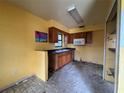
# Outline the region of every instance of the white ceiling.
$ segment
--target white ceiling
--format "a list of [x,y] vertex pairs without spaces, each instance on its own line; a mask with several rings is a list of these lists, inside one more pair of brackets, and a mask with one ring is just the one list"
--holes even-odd
[[109,8],[110,2],[110,0],[6,0],[8,1],[18,5],[31,12],[36,15],[41,17],[47,20],[53,19],[70,28],[78,27],[77,26],[77,25],[73,19],[67,12],[67,10],[70,6],[75,5],[80,14],[84,21],[85,25],[91,25],[100,24],[104,23],[105,19],[105,17]]

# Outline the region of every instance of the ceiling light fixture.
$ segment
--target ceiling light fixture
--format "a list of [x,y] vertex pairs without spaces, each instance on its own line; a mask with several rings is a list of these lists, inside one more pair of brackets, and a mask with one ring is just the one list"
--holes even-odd
[[80,27],[84,27],[84,22],[79,13],[75,6],[73,5],[72,7],[68,8],[67,12],[71,15],[69,16],[73,16],[72,17],[78,25]]

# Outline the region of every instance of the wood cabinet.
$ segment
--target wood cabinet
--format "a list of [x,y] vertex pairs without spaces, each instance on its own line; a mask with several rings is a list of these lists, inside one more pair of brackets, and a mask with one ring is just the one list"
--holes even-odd
[[64,36],[64,40],[65,44],[69,44],[69,33],[65,33]]
[[57,28],[52,27],[50,28],[49,29],[49,42],[52,43],[57,43],[58,41],[58,33],[59,31],[55,29]]
[[72,44],[73,42],[73,34],[69,34],[68,37],[68,44]]
[[63,34],[63,36],[64,34],[66,38],[67,36],[67,42],[68,44],[72,44],[74,39],[85,38],[86,42],[86,44],[91,44],[92,42],[92,33],[94,32],[83,32],[75,33],[71,34],[63,31],[59,29],[54,27],[50,27],[49,30],[49,42],[52,43],[57,43],[58,41],[58,34],[59,32]]
[[86,42],[86,44],[91,44],[93,40],[92,41],[92,36],[93,32],[86,32],[86,38],[85,36]]
[[86,44],[92,44],[93,38],[93,32],[81,32],[77,33],[69,34],[68,39],[68,43],[71,44],[72,44],[74,39],[85,38],[86,42]]
[[85,38],[86,42],[86,44],[92,44],[92,40],[93,32],[78,32],[80,33],[76,33],[72,34],[72,42],[73,40],[74,39]]
[[49,30],[49,42],[52,43],[57,43],[58,41],[58,33],[60,33],[66,36],[67,37],[67,41],[68,41],[69,35],[69,33],[63,31],[55,27],[50,27]]
[[74,33],[73,35],[74,39],[83,38],[83,32],[78,32],[80,33]]
[[49,69],[53,71],[55,71],[59,69],[65,65],[73,61],[74,57],[73,59],[74,55],[74,50],[70,50],[72,51],[67,51],[62,53],[56,54],[51,54],[50,52],[49,57]]

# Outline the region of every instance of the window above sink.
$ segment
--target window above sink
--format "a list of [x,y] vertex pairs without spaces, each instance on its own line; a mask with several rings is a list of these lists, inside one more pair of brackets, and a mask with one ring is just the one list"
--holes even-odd
[[58,41],[59,42],[55,43],[55,47],[62,47],[63,40],[62,42],[63,38],[62,33],[58,33]]

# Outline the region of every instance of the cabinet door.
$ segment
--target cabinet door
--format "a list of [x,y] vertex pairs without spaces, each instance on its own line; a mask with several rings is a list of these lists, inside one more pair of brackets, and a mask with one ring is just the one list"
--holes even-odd
[[64,59],[64,64],[65,66],[68,62],[68,56],[67,58],[68,54],[66,53],[65,52]]
[[64,43],[67,44],[68,44],[69,40],[69,34],[64,34]]
[[59,70],[59,62],[58,64],[59,57],[56,53],[55,56],[55,63],[54,61],[55,65],[54,63],[55,67],[55,72],[58,68]]
[[83,32],[78,32],[80,33],[75,33],[74,35],[74,39],[83,38]]
[[69,63],[69,54],[66,54],[66,64]]
[[62,56],[61,53],[58,57],[58,69],[62,67],[63,59],[62,61]]
[[68,58],[67,63],[70,63],[72,58],[71,56],[71,52],[69,52],[67,56],[67,60]]
[[65,54],[63,54],[62,57],[62,66],[61,67],[65,65]]
[[73,63],[74,59],[74,51],[75,50],[71,51],[71,60]]
[[55,55],[52,55],[50,53],[48,58],[49,62],[48,65],[50,66],[48,66],[50,71],[55,71],[56,68],[55,63]]
[[86,38],[86,32],[83,32],[83,34],[82,38]]
[[58,30],[57,32],[56,28],[52,27],[50,28],[49,29],[49,42],[52,43],[57,43],[58,41]]
[[92,36],[93,32],[86,32],[86,44],[91,44],[92,42]]
[[68,37],[68,44],[72,44],[73,42],[73,38],[74,34],[69,34]]

